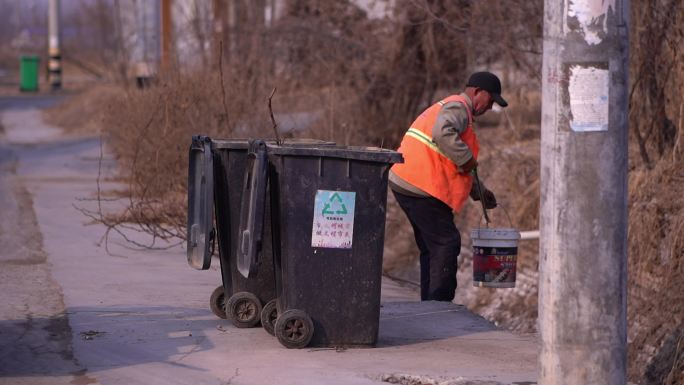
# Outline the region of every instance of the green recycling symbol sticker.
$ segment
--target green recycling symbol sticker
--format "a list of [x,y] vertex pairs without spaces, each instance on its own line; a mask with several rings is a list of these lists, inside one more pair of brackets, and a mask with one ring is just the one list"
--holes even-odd
[[355,201],[355,192],[341,191],[318,190],[315,198],[312,233],[312,247],[333,248],[339,248],[348,249],[352,248]]
[[[322,214],[347,214],[348,212],[345,204],[338,192],[334,192],[334,194],[330,197],[329,201],[325,203]],[[334,205],[335,209],[331,209]]]

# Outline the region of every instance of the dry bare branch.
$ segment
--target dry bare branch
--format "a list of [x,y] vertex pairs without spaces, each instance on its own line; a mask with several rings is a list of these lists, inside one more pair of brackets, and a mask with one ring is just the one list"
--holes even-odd
[[272,108],[272,99],[276,91],[276,88],[274,87],[271,93],[268,98],[268,105],[271,121],[273,125],[272,127],[273,129],[277,144],[280,145],[282,144],[278,131],[278,126],[274,117],[273,111]]
[[224,53],[223,44],[223,40],[220,40],[219,45],[219,53],[218,51],[219,62],[218,66],[219,68],[220,78],[222,97],[222,102],[223,110],[227,127],[230,127],[230,122],[229,117],[228,108],[226,104],[226,95],[224,79],[223,70],[223,59]]

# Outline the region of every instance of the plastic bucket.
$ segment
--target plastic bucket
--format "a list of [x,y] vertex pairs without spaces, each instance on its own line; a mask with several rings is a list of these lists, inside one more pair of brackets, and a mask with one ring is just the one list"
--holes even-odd
[[473,246],[473,285],[480,287],[509,288],[515,287],[518,244],[520,237],[520,233],[516,229],[508,228],[479,228],[471,231],[471,238]]

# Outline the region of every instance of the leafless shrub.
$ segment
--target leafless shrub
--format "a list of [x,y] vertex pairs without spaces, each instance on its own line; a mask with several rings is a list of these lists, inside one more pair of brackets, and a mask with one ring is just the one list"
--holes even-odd
[[[201,133],[219,137],[269,135],[268,95],[275,86],[279,88],[272,107],[287,124],[287,114],[300,113],[314,118],[306,127],[297,127],[298,123],[281,125],[285,136],[302,135],[344,143],[395,147],[409,123],[420,110],[463,84],[469,67],[489,64],[489,57],[479,61],[471,55],[469,46],[488,47],[478,39],[491,39],[493,35],[478,30],[480,23],[471,21],[473,15],[494,21],[484,5],[438,0],[404,0],[395,6],[395,20],[368,18],[364,11],[349,1],[292,0],[287,2],[284,14],[276,20],[265,20],[263,1],[224,3],[225,9],[215,9],[226,20],[219,20],[223,29],[212,37],[220,39],[211,55],[202,55],[200,71],[180,68],[164,75],[155,87],[142,91],[126,89],[111,100],[104,118],[110,144],[119,158],[125,178],[129,179],[130,206],[119,219],[140,223],[158,237],[184,236],[187,147],[191,135]],[[206,48],[207,31],[199,22],[207,19],[205,6],[189,9],[186,21],[201,50]],[[520,73],[522,61],[533,67],[538,60],[527,53],[517,54],[512,45],[502,51],[517,59],[507,60]],[[489,2],[501,14],[510,10],[497,2]],[[105,4],[98,3],[89,10],[99,15]],[[477,48],[482,55],[494,57],[498,52]],[[120,36],[109,45],[125,49]],[[540,12],[540,3],[534,7],[515,3],[520,7]],[[539,40],[540,28],[527,33]],[[115,25],[116,19],[106,19]]]
[[629,288],[628,297],[629,379],[637,383],[656,384],[684,384],[684,356],[682,352],[681,339],[684,296],[677,282],[684,280],[684,238],[681,230],[684,223],[684,206],[679,192],[684,188],[684,177],[678,141],[682,134],[682,105],[681,90],[684,86],[684,27],[684,5],[681,1],[665,0],[632,1],[630,44],[630,70],[631,84],[629,104],[632,147],[630,158],[629,213]]
[[[641,383],[645,374],[652,378],[648,383],[681,384],[684,379],[681,370],[669,374],[671,368],[684,365],[684,356],[665,344],[670,336],[678,336],[681,330],[684,313],[684,296],[678,285],[684,278],[684,236],[681,230],[684,225],[684,204],[680,193],[684,187],[684,169],[664,158],[655,163],[653,170],[643,169],[633,171],[630,179],[629,244],[629,282],[631,282],[628,300],[629,337],[631,341],[629,349],[630,378]],[[670,364],[666,371],[662,365],[654,361],[657,356],[662,361],[667,360]],[[674,378],[668,382],[663,382],[668,374]]]
[[632,3],[632,11],[633,22],[631,38],[631,88],[629,98],[631,132],[637,144],[642,163],[651,168],[654,162],[675,144],[677,129],[676,124],[678,111],[681,104],[681,88],[684,84],[684,51],[681,44],[684,39],[684,7],[679,0],[649,0]]

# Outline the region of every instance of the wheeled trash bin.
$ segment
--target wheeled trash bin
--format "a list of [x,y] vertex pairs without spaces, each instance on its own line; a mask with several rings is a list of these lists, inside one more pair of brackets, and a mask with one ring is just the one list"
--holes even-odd
[[[301,348],[306,346],[333,347],[373,346],[377,343],[379,320],[383,249],[385,226],[388,170],[392,164],[403,161],[401,154],[390,150],[362,147],[322,147],[296,148],[268,144],[266,152],[268,157],[273,248],[276,277],[277,303],[277,319],[274,326],[276,338],[287,348]],[[238,259],[242,271],[259,274],[263,264],[257,266],[257,259]],[[259,210],[250,206],[250,216]],[[259,199],[251,199],[252,204],[258,204]],[[256,197],[260,193],[251,191]]]
[[[271,247],[270,222],[270,208],[266,205],[264,215],[264,234],[257,247],[260,268],[259,273],[246,278],[238,272],[236,257],[238,253],[238,233],[242,212],[241,207],[246,206],[243,200],[243,190],[245,179],[251,179],[247,167],[253,160],[248,157],[249,140],[245,139],[214,140],[206,136],[193,136],[189,152],[188,197],[187,254],[189,265],[200,270],[208,269],[217,243],[223,284],[217,287],[210,296],[210,308],[216,316],[229,319],[237,328],[252,327],[261,323],[265,330],[272,334],[276,314],[276,294]],[[290,139],[283,146],[325,146],[333,143],[308,139]]]

